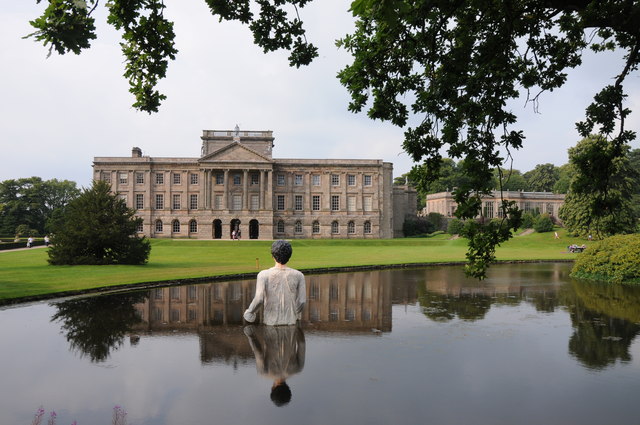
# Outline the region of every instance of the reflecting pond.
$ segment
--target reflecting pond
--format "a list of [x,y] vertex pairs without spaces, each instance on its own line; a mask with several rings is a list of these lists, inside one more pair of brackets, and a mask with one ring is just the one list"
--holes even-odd
[[[128,424],[418,424],[640,424],[640,341],[640,288],[579,282],[568,278],[570,263],[503,265],[492,267],[487,281],[466,280],[460,267],[401,269],[306,276],[308,299],[301,328],[244,327],[242,313],[253,297],[254,281],[248,280],[158,288],[149,291],[76,298],[0,309],[1,373],[0,424],[30,424],[38,407],[57,412],[57,424],[99,425],[111,423],[114,406],[125,406]],[[272,385],[285,379],[291,394],[272,394]]]

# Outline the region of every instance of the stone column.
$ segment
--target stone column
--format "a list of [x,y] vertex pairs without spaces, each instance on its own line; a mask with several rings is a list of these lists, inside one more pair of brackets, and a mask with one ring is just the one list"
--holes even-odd
[[243,203],[242,201],[243,206],[243,210],[247,211],[249,208],[249,202],[248,197],[249,199],[248,182],[248,169],[244,169],[243,172]]
[[267,179],[266,183],[265,202],[265,209],[270,210],[268,211],[273,211],[272,200],[273,202],[273,182],[272,184],[273,177],[272,179],[273,171],[271,170],[267,170],[266,177]]
[[264,211],[265,207],[265,189],[266,187],[265,182],[266,174],[266,170],[260,170],[259,191],[259,209]]
[[229,169],[225,169],[224,171],[223,184],[223,192],[222,205],[222,209],[226,209],[227,210],[229,209],[228,194],[228,185],[229,173]]
[[307,171],[302,178],[306,178],[306,184],[303,183],[305,189],[304,196],[303,204],[303,208],[308,215],[312,208],[312,198],[311,194],[312,190],[312,181],[311,172]]

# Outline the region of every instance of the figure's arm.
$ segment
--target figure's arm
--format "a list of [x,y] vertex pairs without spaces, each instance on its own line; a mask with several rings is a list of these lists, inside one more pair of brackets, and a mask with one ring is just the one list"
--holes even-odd
[[256,292],[254,298],[249,306],[245,312],[243,316],[246,321],[250,322],[254,322],[256,318],[256,314],[255,313],[264,300],[265,290],[265,279],[263,273],[259,273],[258,276],[256,286]]
[[302,311],[306,302],[306,287],[304,275],[301,272],[300,277],[298,284],[296,298],[296,312],[299,320]]

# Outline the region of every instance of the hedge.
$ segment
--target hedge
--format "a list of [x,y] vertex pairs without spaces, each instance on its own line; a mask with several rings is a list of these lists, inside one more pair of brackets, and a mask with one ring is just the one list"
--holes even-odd
[[591,244],[576,260],[571,275],[573,277],[617,283],[625,282],[632,283],[640,283],[640,234],[632,234],[630,235],[616,235]]
[[[0,243],[0,250],[8,250],[22,248],[26,248],[27,241],[26,240],[22,241],[18,242],[14,242]],[[45,245],[44,241],[42,240],[34,240],[34,241],[31,246],[41,246]]]

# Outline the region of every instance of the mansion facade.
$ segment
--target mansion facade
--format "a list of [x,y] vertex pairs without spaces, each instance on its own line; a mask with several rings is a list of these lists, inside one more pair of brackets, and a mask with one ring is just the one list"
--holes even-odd
[[[482,196],[482,216],[489,219],[502,217],[501,202],[501,198],[507,201],[515,201],[518,207],[525,213],[530,212],[547,213],[554,221],[558,221],[559,209],[564,203],[565,195],[545,192],[503,191],[501,196],[500,191],[494,190],[491,194]],[[425,216],[432,212],[439,213],[447,217],[453,217],[457,206],[452,192],[440,192],[426,195],[426,204],[421,213],[421,215]]]
[[203,130],[201,156],[197,158],[143,156],[140,148],[133,147],[131,157],[94,157],[92,178],[109,182],[113,189],[144,221],[138,232],[148,237],[162,238],[230,239],[235,232],[243,239],[346,238],[390,238],[400,236],[405,214],[415,214],[415,210],[405,211],[415,197],[414,189],[392,187],[392,164],[381,160],[273,159],[273,131],[240,131],[236,125],[235,130]]

